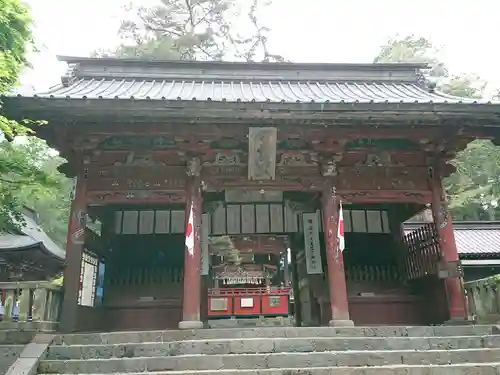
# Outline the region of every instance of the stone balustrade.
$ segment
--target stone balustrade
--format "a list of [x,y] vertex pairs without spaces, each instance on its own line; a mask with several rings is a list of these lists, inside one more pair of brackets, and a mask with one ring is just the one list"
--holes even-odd
[[24,328],[48,331],[54,330],[59,319],[60,307],[62,300],[62,287],[48,281],[34,281],[22,282],[0,282],[0,289],[2,305],[0,312],[3,312],[1,327],[4,329],[22,327]]
[[469,312],[475,319],[479,323],[500,323],[500,275],[496,275],[491,277],[472,281],[465,283],[465,288],[467,295],[469,307]]

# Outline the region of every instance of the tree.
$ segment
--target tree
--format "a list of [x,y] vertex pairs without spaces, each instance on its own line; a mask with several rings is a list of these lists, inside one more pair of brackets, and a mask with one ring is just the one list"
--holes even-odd
[[[16,136],[32,133],[25,125],[7,118],[0,113],[0,130],[4,140],[0,144],[0,231],[9,231],[23,223],[23,217],[21,213],[21,205],[25,203],[21,197],[21,192],[31,191],[34,197],[42,191],[47,192],[59,184],[58,177],[43,170],[43,163],[28,154],[19,145],[12,142]],[[11,92],[17,83],[22,70],[27,64],[27,55],[29,51],[33,50],[32,33],[31,29],[32,23],[28,8],[19,0],[0,0],[0,95]],[[0,112],[2,107],[0,102]]]
[[391,38],[386,45],[382,46],[380,52],[374,59],[374,63],[399,62],[404,62],[427,63],[430,67],[430,76],[444,77],[448,76],[448,71],[442,62],[438,60],[439,49],[428,40],[425,38],[412,36]]
[[[0,219],[5,220],[22,221],[19,216],[21,206],[27,206],[33,209],[39,214],[41,221],[41,226],[54,241],[64,248],[66,239],[67,225],[70,203],[70,192],[72,188],[71,181],[58,172],[57,168],[63,161],[55,152],[47,146],[45,142],[32,136],[28,138],[20,138],[21,142],[16,140],[12,142],[4,141],[0,142],[0,167],[5,168],[0,175],[0,190],[2,205]],[[17,223],[7,222],[2,224],[2,230],[9,230]]]
[[[444,181],[447,191],[451,198],[450,206],[455,219],[465,220],[494,220],[497,215],[497,203],[500,197],[500,151],[490,141],[475,141],[470,143],[466,149],[458,153],[453,162],[457,171]],[[478,98],[482,96],[486,84],[477,75],[469,74],[460,76],[454,75],[450,76],[446,65],[438,58],[440,50],[427,39],[413,36],[393,38],[383,47],[374,61],[378,63],[387,62],[423,62],[428,63],[430,67],[428,73],[429,79],[436,83],[438,90],[451,95],[463,97]]]
[[401,62],[426,63],[430,66],[427,72],[429,80],[437,85],[439,90],[443,92],[451,95],[463,97],[478,98],[482,96],[486,84],[479,76],[472,74],[460,75],[450,75],[445,63],[439,60],[440,49],[434,45],[428,39],[412,35],[404,37],[397,37],[389,40],[387,44],[381,47],[379,54],[374,59],[374,63]]
[[497,208],[497,203],[500,196],[500,153],[497,147],[489,141],[475,141],[470,143],[466,149],[459,153],[453,162],[457,169],[455,173],[445,180],[447,191],[452,197],[450,206],[455,218],[465,220],[495,220],[498,216],[499,212]]
[[[27,62],[26,57],[32,42],[32,34],[31,29],[32,21],[27,8],[20,0],[0,0],[0,95],[11,91],[13,87],[17,84],[20,75]],[[6,138],[11,140],[16,134],[25,134],[28,130],[24,126],[1,115],[0,112],[0,130]]]
[[4,142],[0,143],[0,151],[5,152],[9,156],[15,155],[25,159],[25,163],[29,165],[36,165],[37,170],[47,176],[51,180],[51,184],[25,184],[22,189],[15,189],[12,193],[13,197],[21,204],[29,207],[36,211],[39,216],[41,226],[48,235],[59,245],[64,248],[67,234],[71,192],[73,187],[72,180],[67,178],[58,171],[57,167],[64,162],[64,159],[60,158],[55,151],[47,146],[46,142],[34,137],[30,137],[20,142]]
[[[129,18],[122,21],[119,33],[124,42],[116,49],[111,51],[98,51],[93,55],[100,56],[137,57],[146,58],[178,60],[238,60],[249,61],[260,60],[268,62],[284,60],[281,56],[269,52],[267,45],[267,34],[270,30],[258,22],[259,14],[263,6],[268,5],[259,0],[159,0],[158,5],[152,7],[136,6],[132,4],[127,7]],[[249,34],[240,30],[253,30]]]

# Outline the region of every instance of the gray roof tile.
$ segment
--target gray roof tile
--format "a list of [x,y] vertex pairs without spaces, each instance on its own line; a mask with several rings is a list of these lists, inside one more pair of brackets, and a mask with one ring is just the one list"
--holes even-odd
[[439,93],[431,93],[414,83],[398,82],[329,82],[293,81],[233,81],[157,80],[95,79],[81,78],[68,85],[59,85],[46,92],[35,95],[36,97],[49,98],[98,99],[124,99],[204,101],[231,102],[305,103],[309,102],[328,103],[434,103],[438,104],[451,103],[475,103],[475,100],[454,97]]
[[41,247],[54,257],[60,260],[65,260],[65,250],[59,247],[41,228],[29,215],[24,215],[25,222],[23,227],[20,230],[21,234],[12,234],[6,233],[0,234],[0,253],[4,251],[23,250],[30,247],[39,246]]
[[69,99],[129,99],[146,100],[238,102],[273,103],[330,103],[334,104],[375,103],[408,103],[439,104],[456,103],[473,104],[482,102],[429,91],[424,77],[421,71],[426,66],[421,64],[316,64],[294,63],[249,63],[194,61],[164,61],[110,58],[58,57],[68,64],[68,73],[62,77],[62,84],[43,93],[28,95],[29,97]]
[[461,255],[488,254],[500,254],[500,229],[460,229],[454,231],[458,250]]

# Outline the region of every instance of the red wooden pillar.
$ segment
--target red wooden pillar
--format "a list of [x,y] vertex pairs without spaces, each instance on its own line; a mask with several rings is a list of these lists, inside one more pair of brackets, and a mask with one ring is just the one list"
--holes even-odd
[[352,326],[353,322],[350,318],[349,313],[347,292],[342,252],[338,248],[337,230],[338,220],[338,212],[339,206],[335,194],[335,188],[331,185],[323,193],[323,215],[326,255],[328,271],[329,291],[331,311],[331,319],[329,323],[330,326]]
[[188,195],[186,205],[186,224],[188,223],[191,207],[193,207],[193,224],[194,246],[192,254],[185,249],[184,276],[182,320],[179,324],[179,329],[196,329],[203,328],[203,324],[200,313],[201,301],[201,235],[202,203],[201,184],[199,165],[199,159],[192,159],[188,165]]
[[[451,215],[448,210],[446,194],[439,171],[435,169],[431,174],[432,190],[433,195],[432,208],[432,212],[435,225],[439,233],[439,240],[443,261],[447,263],[459,263],[459,258],[452,223]],[[463,321],[467,320],[467,312],[465,302],[465,295],[462,277],[448,277],[444,279],[447,298],[450,321]]]
[[63,332],[71,332],[77,329],[78,298],[80,290],[81,262],[84,249],[85,233],[87,214],[87,190],[88,168],[89,159],[84,159],[80,165],[80,169],[76,178],[76,184],[70,213],[69,224],[66,248],[64,276],[63,287],[64,285],[64,298],[62,304],[62,308],[60,322],[60,330]]

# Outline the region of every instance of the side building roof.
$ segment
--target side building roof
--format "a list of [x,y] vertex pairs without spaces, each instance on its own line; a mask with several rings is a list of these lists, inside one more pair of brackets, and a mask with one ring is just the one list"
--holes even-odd
[[[500,222],[471,222],[466,221],[462,222],[454,222],[453,225],[457,249],[461,258],[480,258],[491,257],[500,258]],[[404,227],[405,233],[409,233],[423,224],[420,223],[405,223]]]
[[43,230],[34,218],[34,213],[27,210],[23,215],[25,221],[24,225],[20,228],[18,233],[0,233],[0,258],[6,254],[33,250],[38,252],[37,256],[42,256],[52,260],[58,263],[64,262],[65,256],[65,251],[56,244]]

